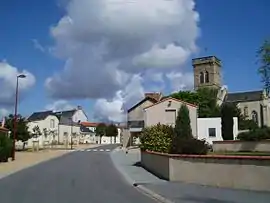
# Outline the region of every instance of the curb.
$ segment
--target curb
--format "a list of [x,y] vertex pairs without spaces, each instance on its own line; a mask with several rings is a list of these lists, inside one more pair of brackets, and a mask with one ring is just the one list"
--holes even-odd
[[130,178],[130,176],[123,170],[122,170],[114,160],[112,156],[113,156],[113,153],[119,151],[119,148],[115,148],[110,154],[110,157],[116,169],[123,175],[127,182],[135,188],[140,192],[150,197],[151,198],[163,203],[174,203],[174,202],[158,194],[142,185],[141,185],[134,180]]
[[158,194],[142,185],[136,185],[138,186],[133,185],[137,188],[143,193],[160,202],[165,203],[174,203],[174,202]]

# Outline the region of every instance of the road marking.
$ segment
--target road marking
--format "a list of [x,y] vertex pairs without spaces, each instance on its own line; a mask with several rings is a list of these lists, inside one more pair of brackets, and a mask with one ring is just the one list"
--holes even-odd
[[111,151],[109,150],[111,149],[106,149],[107,152]]
[[99,151],[104,151],[104,149],[100,149]]
[[87,151],[89,152],[93,150],[89,149]]
[[97,151],[97,149],[95,149],[92,151]]

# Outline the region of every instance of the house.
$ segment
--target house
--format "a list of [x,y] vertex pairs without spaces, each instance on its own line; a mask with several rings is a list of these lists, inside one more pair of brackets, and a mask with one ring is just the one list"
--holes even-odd
[[95,131],[96,133],[96,128],[99,123],[84,121],[86,122],[81,122],[81,126],[86,130],[90,131],[91,133],[85,137],[85,139],[84,143],[99,143],[99,138],[97,137]]
[[80,138],[92,133],[92,132],[85,128],[79,123],[87,121],[88,118],[80,106],[75,109],[64,111],[56,112],[50,111],[36,112],[31,115],[28,119],[28,127],[31,133],[35,134],[34,130],[37,125],[40,130],[40,135],[36,138],[32,138],[28,141],[28,145],[32,146],[31,145],[33,139],[38,139],[41,146],[46,142],[51,143],[53,142],[58,143],[71,142],[71,136],[72,134],[75,140],[80,140]]
[[146,127],[158,124],[158,123],[168,125],[175,127],[175,124],[178,112],[182,105],[186,105],[189,111],[190,122],[192,133],[194,137],[197,137],[197,106],[171,97],[168,97],[156,103],[144,108],[144,121],[145,127]]
[[[79,139],[81,132],[81,122],[84,122],[88,120],[88,118],[87,116],[80,106],[79,106],[75,109],[71,109],[73,110],[54,112],[54,113],[58,118],[59,119],[58,132],[58,141],[59,143],[63,143],[65,142],[70,143],[73,138],[77,139],[78,138]],[[85,130],[83,133],[87,133]],[[71,137],[72,134],[72,139]]]
[[126,143],[130,145],[133,143],[133,137],[135,141],[144,127],[144,108],[154,104],[161,100],[162,98],[162,94],[159,92],[153,92],[151,93],[145,93],[145,94],[144,98],[129,109],[128,108],[127,115],[127,130],[129,131],[129,135],[131,136],[124,136],[123,139],[123,143]]
[[41,134],[37,134],[36,133],[35,138],[31,138],[28,142],[27,145],[31,146],[34,139],[38,138],[39,142],[40,147],[41,146],[45,143],[43,142],[48,142],[50,143],[54,141],[56,141],[56,135],[57,135],[59,131],[58,130],[59,121],[57,117],[53,112],[54,111],[45,111],[41,112],[36,112],[31,115],[27,120],[28,121],[27,125],[29,130],[31,134],[35,134],[35,128],[38,127],[40,132],[39,133]]

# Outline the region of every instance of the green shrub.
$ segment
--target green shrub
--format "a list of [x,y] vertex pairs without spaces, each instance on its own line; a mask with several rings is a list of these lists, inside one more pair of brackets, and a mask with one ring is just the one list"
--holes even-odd
[[233,127],[234,123],[233,119],[234,113],[234,108],[233,104],[228,104],[230,103],[222,105],[221,112],[221,126],[222,136],[223,140],[233,140]]
[[175,130],[174,128],[175,134],[175,135],[180,137],[183,138],[191,138],[192,136],[192,132],[191,128],[190,121],[189,111],[186,105],[182,105],[179,110],[178,113],[176,121]]
[[205,155],[209,151],[210,147],[204,140],[199,140],[194,138],[182,139],[181,137],[177,136],[173,139],[172,149],[171,147],[171,153],[176,154],[188,154]]
[[255,129],[245,132],[239,133],[237,137],[237,139],[244,141],[258,141],[263,140],[270,139],[270,128],[265,127],[263,128],[259,128]]
[[141,137],[140,142],[141,140],[140,148],[143,150],[147,150],[159,152],[168,153],[170,152],[174,130],[172,127],[165,125],[161,124],[157,124],[157,125],[149,127],[144,128],[141,134]]
[[6,136],[4,135],[0,135],[0,162],[5,162],[7,161],[10,156],[11,158],[12,152],[12,140]]

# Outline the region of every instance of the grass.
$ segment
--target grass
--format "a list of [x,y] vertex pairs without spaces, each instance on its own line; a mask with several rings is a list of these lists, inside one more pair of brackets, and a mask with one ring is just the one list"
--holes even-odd
[[207,154],[212,155],[224,155],[239,156],[270,156],[270,152],[210,152]]

